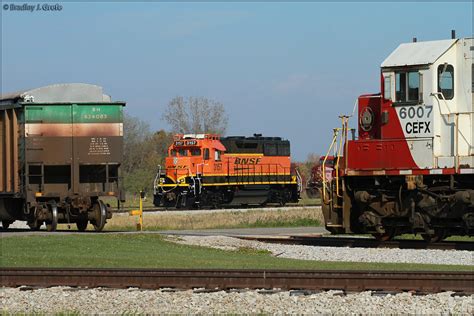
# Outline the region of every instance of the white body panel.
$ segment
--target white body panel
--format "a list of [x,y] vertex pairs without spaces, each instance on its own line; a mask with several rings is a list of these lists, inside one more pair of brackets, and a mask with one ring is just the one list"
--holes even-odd
[[[474,42],[472,38],[465,39],[414,43],[400,45],[382,64],[383,75],[395,78],[396,72],[411,71],[417,71],[421,76],[422,101],[417,103],[405,105],[401,103],[395,104],[397,115],[414,160],[419,168],[474,168],[474,96],[473,92],[474,82],[473,76],[474,72],[473,60],[474,48]],[[451,99],[445,98],[438,91],[438,69],[446,70],[451,65],[454,70],[454,93]],[[391,80],[391,100],[396,100],[396,82]]]

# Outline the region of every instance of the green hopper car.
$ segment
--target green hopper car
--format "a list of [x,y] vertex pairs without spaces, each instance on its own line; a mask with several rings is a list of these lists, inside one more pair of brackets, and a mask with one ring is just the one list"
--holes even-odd
[[4,229],[16,220],[26,221],[32,230],[37,230],[44,223],[49,231],[55,231],[58,223],[75,223],[80,231],[85,230],[90,222],[97,231],[102,230],[111,213],[108,205],[102,201],[101,197],[113,197],[121,201],[121,182],[120,169],[123,153],[123,112],[124,102],[112,102],[110,96],[103,94],[101,86],[74,83],[52,85],[26,91],[2,95],[0,103],[0,219]]

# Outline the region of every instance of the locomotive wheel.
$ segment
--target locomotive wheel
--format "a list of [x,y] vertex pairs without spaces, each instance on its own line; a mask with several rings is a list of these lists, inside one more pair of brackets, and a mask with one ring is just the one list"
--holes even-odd
[[381,241],[383,242],[392,240],[395,236],[396,231],[395,230],[394,228],[386,228],[385,231],[385,233],[373,233],[372,236],[379,241]]
[[93,224],[95,231],[99,232],[103,230],[104,227],[106,222],[107,210],[105,204],[100,200],[93,205],[94,219],[90,221]]
[[35,220],[36,221],[31,222],[28,222],[27,224],[33,232],[34,231],[39,231],[42,224],[42,223]]
[[46,224],[47,231],[52,232],[52,231],[56,231],[58,222],[58,209],[56,203],[55,204],[54,202],[50,204],[49,207],[51,211],[52,218],[51,221],[47,221]]
[[12,221],[8,221],[4,220],[6,221],[2,221],[2,226],[3,230],[7,230],[9,227],[13,222]]
[[83,232],[86,230],[88,223],[88,221],[86,220],[80,220],[76,222],[76,224],[78,231]]
[[446,238],[446,231],[443,229],[436,229],[434,233],[435,234],[421,234],[422,238],[427,242],[439,242]]

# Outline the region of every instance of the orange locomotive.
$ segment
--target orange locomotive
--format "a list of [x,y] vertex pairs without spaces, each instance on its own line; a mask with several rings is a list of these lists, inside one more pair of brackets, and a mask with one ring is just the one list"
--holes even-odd
[[254,134],[254,137],[243,137],[237,136],[221,138],[217,135],[207,134],[179,134],[174,137],[174,142],[169,148],[164,169],[160,167],[154,182],[154,206],[184,208],[210,206],[215,207],[222,205],[241,205],[275,203],[282,205],[288,202],[298,202],[301,189],[301,178],[296,170],[291,168],[290,147],[289,141],[276,137],[263,137],[259,134]]

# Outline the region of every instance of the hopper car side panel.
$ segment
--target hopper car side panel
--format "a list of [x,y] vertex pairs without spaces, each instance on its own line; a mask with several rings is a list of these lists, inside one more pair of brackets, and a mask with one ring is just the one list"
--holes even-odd
[[11,108],[9,109],[0,110],[0,195],[8,195],[20,192],[19,165],[18,157],[19,151],[19,132],[20,128],[18,119],[20,114],[18,109]]
[[124,103],[101,102],[73,103],[35,103],[27,102],[3,107],[0,113],[0,153],[1,157],[0,168],[0,218],[5,229],[13,220],[26,220],[32,229],[37,229],[44,221],[51,230],[53,223],[77,223],[79,230],[85,229],[89,220],[99,231],[104,226],[106,217],[110,218],[111,214],[106,205],[100,200],[100,196],[120,197],[120,177],[119,168],[122,160],[123,140],[123,115],[122,110]]
[[[104,193],[118,191],[117,182],[117,170],[122,158],[123,135],[122,112],[122,105],[74,104],[70,105],[38,105],[26,107],[25,137],[26,141],[26,161],[29,169],[47,168],[54,169],[63,168],[63,179],[56,178],[43,184],[43,190],[52,195],[59,193],[63,196],[70,194],[93,195],[105,195]],[[30,193],[41,192],[41,188],[38,185],[37,173],[33,172],[29,178],[30,188]],[[105,176],[109,172],[109,177]]]

